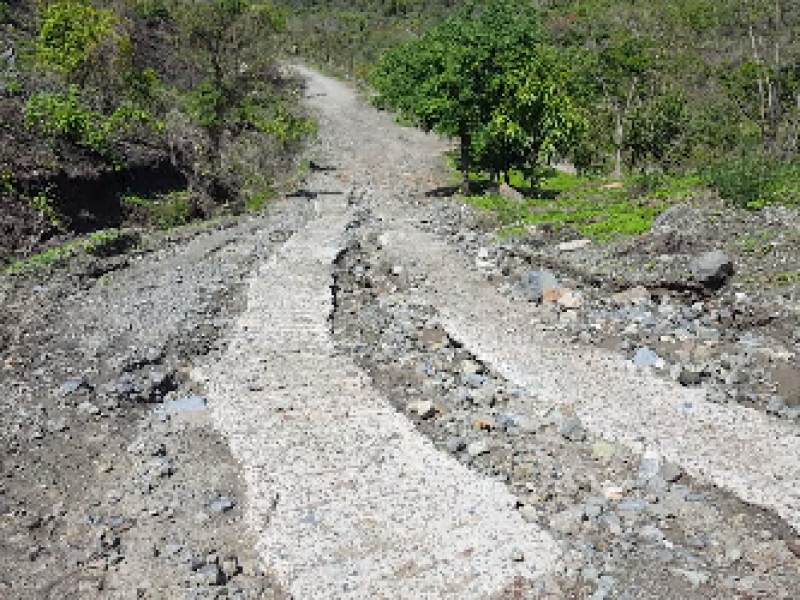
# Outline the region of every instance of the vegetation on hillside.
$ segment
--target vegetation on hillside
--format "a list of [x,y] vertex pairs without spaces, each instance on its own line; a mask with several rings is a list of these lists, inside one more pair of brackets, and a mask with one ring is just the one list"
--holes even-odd
[[[800,135],[800,7],[784,0],[628,0],[544,0],[532,3],[520,0],[511,3],[533,35],[539,35],[536,56],[548,56],[543,48],[553,49],[554,61],[568,78],[567,97],[584,113],[586,126],[557,157],[570,161],[582,173],[641,178],[651,176],[682,177],[689,174],[739,206],[756,207],[773,201],[798,202],[797,167]],[[436,36],[451,36],[452,43],[434,70],[442,75],[472,50],[458,46],[457,40],[465,41],[458,16],[496,11],[498,3],[443,0],[362,0],[357,2],[285,0],[296,11],[289,24],[297,52],[308,55],[327,68],[345,71],[366,82],[372,79],[386,100],[408,117],[410,95],[425,95],[433,104],[442,93],[431,78],[421,79],[418,71],[404,71],[402,55],[420,60]],[[482,151],[473,140],[472,151],[489,177],[494,167],[499,151]],[[486,23],[500,40],[517,37],[522,23]],[[506,74],[498,79],[513,80],[514,57],[498,57],[494,65]],[[553,68],[537,73],[526,73],[527,81],[547,82]],[[403,77],[407,79],[406,105],[389,88],[401,89]],[[541,128],[530,122],[524,135],[531,136]],[[476,110],[490,97],[489,92],[475,102]],[[416,115],[414,120],[431,128],[432,124]],[[467,67],[459,73],[466,80],[472,76]],[[514,94],[506,90],[506,96],[515,108]],[[436,89],[419,88],[424,80]]]
[[306,137],[313,133],[313,124],[303,116],[297,99],[297,83],[284,76],[278,64],[287,25],[287,11],[267,0],[26,0],[0,4],[3,34],[0,61],[0,171],[3,183],[0,210],[0,245],[6,252],[24,253],[67,234],[140,221],[167,226],[264,202],[278,181],[293,169],[294,158]]

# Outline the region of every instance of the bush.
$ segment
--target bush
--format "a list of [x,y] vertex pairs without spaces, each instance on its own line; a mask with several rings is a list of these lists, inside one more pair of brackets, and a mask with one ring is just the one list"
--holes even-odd
[[776,200],[778,187],[780,165],[763,157],[743,157],[719,161],[704,169],[701,175],[705,183],[717,191],[722,198],[742,208],[757,208]]
[[36,46],[36,53],[39,63],[56,71],[63,75],[68,76],[75,74],[82,68],[96,50],[112,35],[117,18],[111,11],[96,9],[90,5],[76,0],[62,0],[45,7],[42,12],[42,23]]
[[81,104],[80,91],[77,86],[70,86],[68,93],[55,93],[43,92],[33,95],[25,106],[24,115],[26,125],[37,129],[53,140],[63,139],[76,145],[90,149],[104,156],[112,156],[112,142],[129,132],[137,125],[153,125],[153,120],[147,112],[130,106],[119,106],[109,117],[88,109]]

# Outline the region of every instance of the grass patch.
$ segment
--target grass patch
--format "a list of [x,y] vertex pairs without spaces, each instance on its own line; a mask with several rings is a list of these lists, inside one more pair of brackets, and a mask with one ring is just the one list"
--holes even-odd
[[135,196],[127,196],[122,199],[123,203],[143,212],[148,222],[160,229],[170,229],[188,224],[192,219],[194,211],[188,191],[175,191],[159,195],[152,199]]
[[[550,170],[544,173],[537,187],[533,190],[519,173],[511,172],[511,185],[529,197],[522,203],[492,195],[468,197],[466,201],[479,209],[491,213],[501,228],[498,233],[499,238],[505,239],[526,234],[526,226],[547,224],[556,230],[572,230],[583,236],[602,242],[608,242],[642,234],[650,229],[654,220],[668,205],[667,199],[677,198],[681,199],[697,190],[698,178],[694,176],[653,180],[648,182],[648,194],[642,195],[641,181],[629,180],[618,183],[602,178],[591,178]],[[481,184],[485,181],[476,176],[476,180]]]
[[28,274],[47,269],[64,265],[71,259],[84,255],[103,257],[111,256],[122,253],[136,244],[138,240],[138,236],[115,229],[97,231],[87,236],[31,256],[24,260],[13,263],[4,269],[5,275],[15,275]]

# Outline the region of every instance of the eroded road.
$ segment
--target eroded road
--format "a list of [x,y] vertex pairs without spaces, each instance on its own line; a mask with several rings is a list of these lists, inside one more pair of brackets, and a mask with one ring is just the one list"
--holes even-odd
[[[611,353],[575,347],[538,327],[535,307],[512,305],[443,242],[417,226],[425,217],[418,200],[448,182],[440,158],[447,145],[430,136],[400,127],[359,100],[346,86],[299,67],[309,82],[307,99],[321,121],[316,170],[304,192],[315,200],[315,217],[251,275],[246,308],[234,326],[226,353],[212,363],[199,363],[192,374],[204,384],[215,421],[243,468],[248,497],[247,522],[257,534],[260,557],[285,590],[299,598],[449,598],[522,597],[661,598],[798,597],[800,590],[796,541],[791,530],[799,524],[800,439],[794,426],[738,407],[733,411],[706,403],[701,393],[636,372]],[[514,403],[516,420],[527,424],[508,439],[483,434],[498,428],[499,405],[452,411],[434,398],[405,403],[364,373],[382,368],[377,362],[358,364],[333,342],[334,263],[349,252],[367,247],[390,262],[370,270],[369,261],[353,271],[362,285],[348,290],[352,318],[358,322],[361,298],[433,312],[453,351],[480,378],[495,377],[523,392]],[[543,482],[514,468],[514,458],[537,453],[562,476],[582,481],[566,494],[538,494]],[[582,461],[612,443],[624,448],[626,458],[608,472],[595,472]],[[483,469],[480,462],[501,447],[511,455],[511,468]],[[442,444],[432,422],[462,431],[464,442]],[[587,433],[577,436],[564,429],[564,414],[576,414]],[[552,439],[546,427],[559,424],[561,433]],[[671,475],[654,476],[669,461]],[[645,462],[657,470],[641,478]],[[576,443],[563,450],[561,437]],[[403,273],[404,286],[390,284]]]

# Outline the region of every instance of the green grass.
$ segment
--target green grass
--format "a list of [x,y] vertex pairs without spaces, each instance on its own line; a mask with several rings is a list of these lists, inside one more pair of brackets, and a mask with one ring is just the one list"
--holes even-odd
[[[700,180],[696,177],[664,178],[649,181],[650,189],[643,193],[641,182],[633,179],[623,181],[621,186],[610,186],[610,179],[586,177],[550,170],[544,173],[537,189],[531,189],[519,173],[511,172],[511,184],[529,198],[524,202],[517,202],[494,196],[473,196],[466,199],[468,203],[492,214],[501,227],[497,237],[508,238],[525,234],[527,225],[548,224],[556,230],[570,229],[597,241],[608,242],[642,234],[650,229],[655,218],[666,209],[670,200],[681,200],[697,192]],[[475,176],[474,180],[480,185],[485,184],[485,179]]]
[[147,220],[160,229],[169,229],[188,224],[192,219],[193,210],[188,191],[174,191],[166,194],[162,194],[152,199],[130,195],[123,198],[123,203],[137,207],[145,213]]
[[115,229],[97,231],[87,236],[31,256],[24,260],[13,263],[4,269],[5,274],[10,275],[28,274],[45,269],[65,264],[69,259],[82,255],[103,256],[109,256],[120,252],[131,245],[134,238]]

